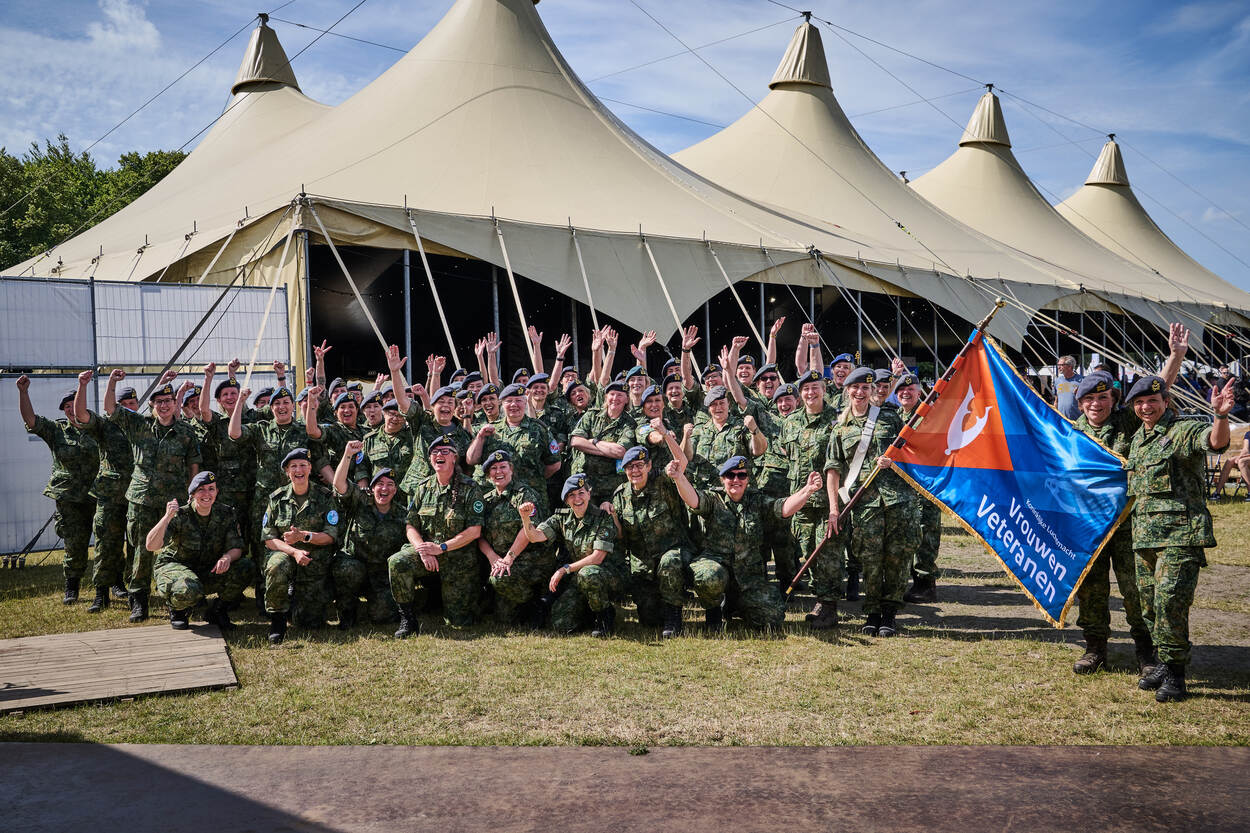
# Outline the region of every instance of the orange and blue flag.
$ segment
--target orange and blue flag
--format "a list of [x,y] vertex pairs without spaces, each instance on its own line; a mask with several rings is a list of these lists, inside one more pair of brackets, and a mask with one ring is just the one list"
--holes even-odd
[[1127,482],[1122,459],[1079,430],[1044,401],[977,330],[949,378],[938,385],[938,396],[900,436],[901,445],[888,451],[896,470],[923,494],[943,505],[992,552],[1052,625],[1060,627],[1090,564],[1127,514]]

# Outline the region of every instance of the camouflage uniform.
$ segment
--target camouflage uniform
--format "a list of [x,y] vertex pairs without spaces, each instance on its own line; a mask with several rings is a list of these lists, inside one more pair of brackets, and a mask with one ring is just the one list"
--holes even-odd
[[[508,575],[491,577],[489,581],[496,594],[495,615],[501,623],[511,624],[517,620],[517,608],[540,598],[546,591],[547,582],[559,563],[554,547],[547,543],[537,544],[530,543],[516,558]],[[529,486],[513,479],[502,493],[492,486],[483,493],[484,506],[482,536],[500,558],[509,551],[522,528],[518,507],[525,502],[533,502],[538,509],[535,522],[545,518],[539,493]]]
[[[912,562],[911,573],[912,579],[923,578],[936,580],[939,572],[937,561],[941,539],[941,527],[942,513],[938,505],[927,499],[918,496],[917,503],[918,508],[919,542]],[[905,425],[914,415],[914,411],[905,411],[900,409],[898,414]],[[1130,548],[1129,555],[1130,570],[1132,558]]]
[[[838,413],[826,405],[819,414],[809,414],[801,408],[786,417],[781,429],[780,441],[789,462],[789,494],[796,492],[804,486],[811,471],[824,472],[829,438]],[[811,563],[810,576],[813,593],[818,600],[830,601],[838,599],[842,592],[842,566],[845,530],[840,530],[839,534],[831,538],[820,555]],[[810,557],[827,530],[829,510],[827,491],[822,488],[792,517],[791,526],[802,558]]]
[[399,484],[400,490],[406,495],[413,495],[417,482],[435,474],[429,462],[429,447],[437,438],[451,442],[457,449],[461,473],[469,474],[472,468],[464,462],[467,450],[472,441],[472,435],[454,420],[446,426],[439,425],[436,421],[431,419],[422,423],[419,431],[416,435],[411,463]]
[[289,484],[270,493],[263,521],[263,536],[265,540],[278,539],[292,527],[313,533],[327,533],[333,540],[321,546],[299,542],[290,545],[305,552],[312,559],[308,565],[299,565],[293,557],[282,551],[271,550],[264,568],[264,595],[266,612],[272,616],[291,611],[291,622],[300,627],[322,627],[326,621],[326,608],[330,602],[329,571],[341,534],[342,524],[334,494],[327,487],[311,482],[302,503]]
[[[267,557],[267,552],[259,542],[259,524],[255,524],[256,532],[252,535],[249,525],[253,512],[254,494],[257,483],[257,469],[256,456],[250,447],[230,440],[228,434],[229,418],[220,413],[214,412],[210,415],[202,445],[213,448],[217,461],[217,468],[212,469],[218,480],[218,503],[223,502],[234,508],[245,540],[245,555],[250,554],[255,563]],[[244,407],[242,402],[237,407]]]
[[[892,613],[903,607],[910,560],[917,547],[919,535],[914,491],[896,472],[887,469],[879,472],[865,490],[851,513],[852,526],[849,549],[863,567],[863,611],[867,614]],[[867,423],[867,416],[849,415],[847,421],[835,423],[829,442],[825,471],[837,470],[845,487],[851,463]],[[903,425],[895,409],[880,409],[856,484],[849,491],[853,493],[870,475],[878,459],[898,436]]]
[[[753,482],[762,493],[771,498],[787,498],[791,493],[789,486],[789,461],[782,438],[783,418],[774,412],[764,411],[757,418],[760,428],[768,441],[768,447],[763,455],[755,458]],[[765,543],[766,553],[770,551],[775,565],[775,572],[779,587],[784,591],[789,585],[798,569],[801,555],[791,523],[776,524]]]
[[36,435],[48,445],[53,457],[51,475],[43,494],[55,501],[55,531],[64,541],[63,575],[67,578],[80,578],[87,568],[87,555],[96,505],[90,493],[99,469],[99,448],[91,433],[83,430],[64,419],[54,421],[36,415],[34,427],[27,427],[28,433]]
[[134,550],[134,565],[128,581],[128,590],[132,593],[147,593],[150,587],[154,554],[145,548],[146,535],[163,518],[165,505],[171,500],[185,501],[187,485],[192,477],[192,466],[198,466],[201,461],[198,438],[184,420],[175,418],[170,426],[163,426],[155,416],[142,416],[117,405],[110,417],[111,421],[120,428],[132,447],[134,466],[126,496],[130,503],[127,515],[127,535]]
[[[634,444],[637,425],[625,408],[615,420],[609,417],[605,407],[587,410],[569,436],[618,443],[628,448]],[[597,505],[610,499],[615,490],[625,479],[618,466],[620,460],[578,451],[574,455],[571,470],[573,474],[586,473],[591,487],[592,501]]]
[[388,558],[406,543],[406,518],[404,510],[394,498],[390,509],[384,514],[376,509],[371,491],[349,483],[347,495],[337,497],[340,508],[341,548],[332,559],[330,571],[335,601],[341,616],[355,610],[362,594],[368,602],[370,619],[375,625],[395,621],[397,614],[389,583]]
[[1205,505],[1205,462],[1212,426],[1203,422],[1178,418],[1169,410],[1151,430],[1142,425],[1133,436],[1128,456],[1128,494],[1136,498],[1132,513],[1132,530],[1143,616],[1150,628],[1160,660],[1169,664],[1187,664],[1190,656],[1189,615],[1201,567],[1207,564],[1203,549],[1216,546],[1211,516]]
[[[634,441],[630,445],[641,445],[648,450],[652,465],[652,474],[656,476],[663,475],[668,464],[673,458],[666,441],[662,438],[658,443],[651,442],[650,436],[653,431],[649,421],[644,417],[637,425]],[[666,429],[673,432],[679,442],[684,426],[670,421],[671,412],[666,408],[661,418]]]
[[718,470],[721,463],[738,454],[751,460],[751,435],[744,424],[731,416],[722,427],[717,428],[711,418],[695,426],[691,439],[692,454],[687,470],[688,479],[697,488],[709,488],[719,484]]
[[[457,473],[447,485],[440,484],[435,476],[418,482],[407,516],[407,524],[414,527],[424,542],[444,543],[468,528],[482,526],[485,507],[480,488],[474,481]],[[475,540],[457,549],[450,549],[438,556],[444,618],[451,626],[462,627],[472,625],[479,613],[481,595],[480,554]],[[407,543],[388,559],[388,567],[392,596],[399,605],[413,602],[416,583],[432,575],[411,543]]]
[[[282,468],[282,462],[289,453],[297,448],[309,449],[312,460],[316,460],[304,425],[294,420],[284,425],[270,420],[241,425],[241,438],[227,442],[236,446],[229,451],[232,458],[246,459],[245,455],[250,455],[255,461],[255,478],[249,527],[243,531],[245,540],[252,541],[267,563],[271,552],[264,547],[263,541],[269,537],[263,531],[263,521],[272,493],[289,483]],[[313,479],[319,466],[313,461]],[[227,455],[224,442],[221,454]]]
[[[316,452],[309,456],[322,460],[335,469],[344,452],[346,444],[350,441],[362,441],[368,432],[361,426],[349,426],[337,421],[318,424],[322,434],[322,440],[312,440]],[[348,475],[349,482],[354,482],[361,477],[361,462],[354,460],[349,468]],[[310,453],[315,450],[310,447]]]
[[[505,419],[497,423],[493,434],[485,438],[482,448],[483,459],[498,449],[511,453],[514,477],[532,489],[538,498],[536,503],[541,517],[549,514],[545,467],[561,461],[558,445],[542,422],[524,416],[518,426],[511,426]],[[490,488],[484,471],[479,470],[478,479],[484,488]]]
[[84,430],[94,438],[99,449],[100,466],[90,493],[97,499],[92,528],[95,538],[95,565],[92,582],[95,587],[108,587],[122,584],[134,565],[126,562],[133,554],[126,537],[126,521],[128,504],[125,496],[134,464],[133,455],[129,441],[112,421],[99,419],[93,412],[89,412],[89,418]]
[[784,621],[785,604],[777,586],[768,580],[763,543],[775,527],[785,525],[780,513],[785,499],[774,499],[753,488],[748,488],[740,502],[733,501],[721,487],[710,490],[698,490],[698,507],[692,511],[701,528],[703,550],[690,567],[696,594],[704,608],[716,607],[728,594],[733,611],[755,628],[779,628]]
[[605,610],[624,594],[629,578],[629,561],[617,545],[617,531],[610,515],[592,504],[580,520],[569,508],[560,509],[538,526],[552,547],[561,547],[568,564],[573,563],[589,555],[595,550],[602,550],[607,554],[601,565],[588,565],[562,578],[551,614],[551,626],[557,633],[572,633],[582,628],[591,615]]
[[164,547],[157,552],[154,561],[154,575],[157,592],[165,597],[173,610],[188,610],[210,595],[216,593],[222,602],[231,603],[241,599],[245,590],[254,580],[255,564],[247,557],[238,558],[223,575],[214,573],[213,568],[221,557],[233,549],[244,549],[237,517],[233,508],[218,502],[214,503],[208,516],[202,518],[190,503],[181,507],[166,528]]
[[368,480],[378,471],[383,468],[390,468],[401,492],[395,499],[405,503],[414,492],[415,483],[408,475],[409,469],[413,466],[415,441],[412,430],[406,425],[394,434],[390,434],[382,427],[372,430],[364,437],[362,450],[357,458],[363,458],[356,471],[358,477]]
[[689,537],[687,510],[671,479],[658,473],[653,463],[647,483],[638,491],[628,481],[617,488],[612,498],[612,504],[621,529],[619,544],[628,558],[630,573],[628,589],[637,607],[639,622],[645,626],[658,626],[664,619],[662,605],[683,606],[685,599],[685,573],[694,556]]
[[[1079,612],[1077,622],[1087,639],[1106,640],[1110,635],[1110,573],[1114,572],[1131,634],[1137,641],[1149,638],[1150,628],[1143,617],[1137,581],[1131,524],[1125,523],[1117,530],[1090,567],[1078,591]],[[1074,421],[1077,428],[1121,456],[1128,455],[1133,435],[1141,425],[1140,420],[1130,408],[1115,410],[1101,426],[1093,427],[1083,413]]]

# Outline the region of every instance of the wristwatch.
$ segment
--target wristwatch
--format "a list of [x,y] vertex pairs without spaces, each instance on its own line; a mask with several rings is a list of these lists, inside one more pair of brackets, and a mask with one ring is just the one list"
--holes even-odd
[[446,553],[448,549],[446,542],[440,542],[439,546],[442,553]]
[[312,537],[312,532],[305,532],[302,540],[306,543],[311,543]]
[[570,574],[572,573],[570,564],[565,563],[561,568],[566,575]]

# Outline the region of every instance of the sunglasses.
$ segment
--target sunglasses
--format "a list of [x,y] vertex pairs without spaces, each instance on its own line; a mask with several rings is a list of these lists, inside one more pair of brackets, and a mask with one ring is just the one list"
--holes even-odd
[[436,449],[430,452],[430,457],[440,457],[453,456],[454,452],[449,449],[443,448],[439,448],[441,449]]
[[772,374],[768,374],[760,377],[757,381],[762,382],[774,382],[779,381],[779,376]]
[[746,471],[732,471],[722,476],[728,480],[744,480],[748,479],[749,475]]

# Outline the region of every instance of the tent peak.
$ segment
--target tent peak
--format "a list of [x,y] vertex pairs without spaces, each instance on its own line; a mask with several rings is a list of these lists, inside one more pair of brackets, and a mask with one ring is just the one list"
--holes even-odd
[[254,29],[234,83],[231,88],[231,94],[288,85],[299,92],[299,86],[288,58],[275,31],[268,26],[269,14],[258,13],[258,27]]
[[987,89],[980,99],[973,114],[966,127],[959,143],[962,146],[972,144],[998,144],[1010,148],[1011,144],[998,98],[994,93],[992,84],[987,84]]
[[806,19],[796,30],[788,47],[769,85],[770,89],[776,89],[781,86],[792,84],[832,88],[826,59],[819,31]]
[[1108,140],[1104,145],[1085,183],[1087,185],[1102,185],[1129,186],[1130,184],[1119,147],[1114,138],[1115,134],[1109,134]]

